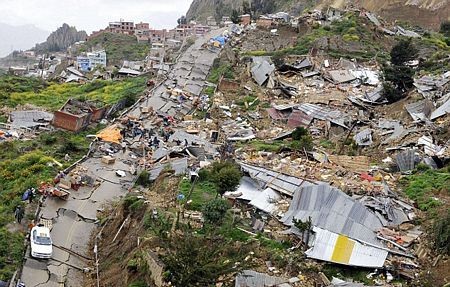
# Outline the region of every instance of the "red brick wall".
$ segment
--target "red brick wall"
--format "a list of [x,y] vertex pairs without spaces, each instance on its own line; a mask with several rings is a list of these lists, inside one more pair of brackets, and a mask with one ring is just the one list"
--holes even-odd
[[273,22],[272,19],[258,19],[256,22],[257,27],[268,28],[270,28],[271,27]]
[[251,23],[251,19],[250,15],[245,15],[247,16],[241,16],[241,24],[245,26],[250,25]]
[[219,84],[219,90],[222,91],[237,91],[239,88],[240,84],[236,82],[230,80],[224,79],[223,78]]
[[85,127],[89,124],[89,115],[81,116],[77,116],[65,113],[66,112],[56,111],[54,114],[53,125],[56,127],[62,128],[71,131],[78,131]]

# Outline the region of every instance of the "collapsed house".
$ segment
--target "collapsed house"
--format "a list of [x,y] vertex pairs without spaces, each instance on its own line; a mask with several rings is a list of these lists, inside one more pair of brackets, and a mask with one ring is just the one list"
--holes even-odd
[[105,115],[107,111],[107,107],[95,102],[89,101],[84,102],[77,100],[73,99],[69,99],[60,109],[54,113],[53,124],[56,127],[65,129],[71,131],[79,131],[85,128],[90,124],[97,121],[101,120]]
[[[226,193],[225,197],[241,200],[261,211],[276,216],[288,229],[284,232],[301,237],[310,248],[306,251],[306,255],[311,258],[345,265],[376,268],[383,267],[389,253],[410,256],[404,249],[387,248],[384,242],[390,240],[381,233],[387,228],[405,223],[415,218],[414,209],[411,205],[397,199],[391,199],[388,195],[375,197],[365,196],[360,196],[351,197],[340,190],[325,183],[310,181],[242,162],[240,163],[242,171],[247,175],[242,178],[240,186],[233,192]],[[295,227],[295,220],[303,222],[310,221],[312,228],[308,231],[301,231]],[[285,197],[289,202],[289,207],[287,211],[283,210],[282,205],[286,202]],[[409,245],[417,236],[407,240]]]

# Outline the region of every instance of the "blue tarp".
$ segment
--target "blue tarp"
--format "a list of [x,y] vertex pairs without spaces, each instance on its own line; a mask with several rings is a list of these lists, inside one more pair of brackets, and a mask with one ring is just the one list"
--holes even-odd
[[24,201],[28,199],[30,195],[31,191],[30,190],[26,190],[23,194],[22,197],[22,201]]
[[223,46],[224,46],[227,40],[225,37],[221,36],[216,36],[218,37],[213,38],[213,40],[218,42]]

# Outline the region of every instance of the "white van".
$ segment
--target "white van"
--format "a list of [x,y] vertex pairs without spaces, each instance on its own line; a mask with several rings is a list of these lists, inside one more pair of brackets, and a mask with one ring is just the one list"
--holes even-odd
[[41,226],[36,226],[32,228],[30,235],[31,249],[31,256],[35,258],[46,259],[51,258],[52,254],[52,241],[50,236],[50,232],[49,228]]

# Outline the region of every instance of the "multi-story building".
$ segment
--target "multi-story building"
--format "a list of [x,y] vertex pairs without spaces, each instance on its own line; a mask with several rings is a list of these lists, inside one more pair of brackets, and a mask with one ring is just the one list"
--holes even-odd
[[86,53],[86,56],[78,56],[77,59],[77,63],[78,69],[84,72],[85,72],[89,71],[98,66],[105,67],[106,67],[107,63],[107,59],[106,52],[104,51],[94,51],[96,52],[92,52]]
[[114,33],[124,34],[133,35],[135,34],[135,27],[134,22],[123,21],[122,18],[120,21],[116,22],[110,22],[108,27],[108,31]]
[[87,53],[87,58],[89,59],[91,67],[92,68],[97,66],[106,67],[107,63],[107,58],[106,53],[103,49],[102,51],[96,51]]
[[152,29],[153,30],[149,30],[149,38],[151,43],[155,43],[162,42],[167,38],[168,38],[168,31],[165,29],[160,30]]
[[82,71],[82,72],[86,72],[90,70],[91,68],[90,61],[88,57],[84,56],[78,56],[77,59],[77,63],[78,69]]
[[192,31],[193,29],[193,34],[197,36],[202,36],[209,32],[211,29],[211,27],[209,26],[198,24],[194,26],[193,25]]
[[146,31],[150,30],[150,28],[149,23],[145,23],[141,22],[140,23],[136,23],[135,28],[136,31]]

